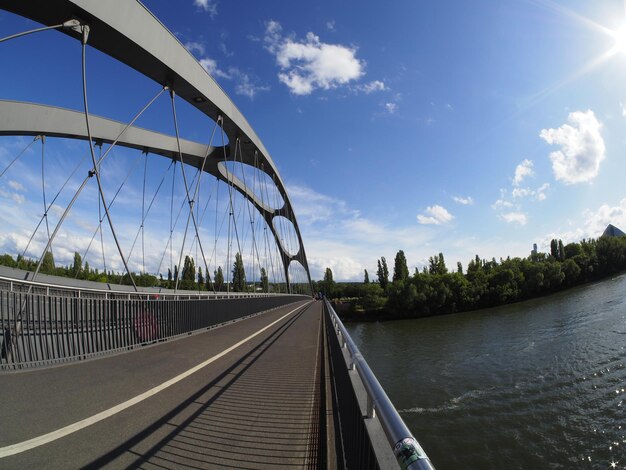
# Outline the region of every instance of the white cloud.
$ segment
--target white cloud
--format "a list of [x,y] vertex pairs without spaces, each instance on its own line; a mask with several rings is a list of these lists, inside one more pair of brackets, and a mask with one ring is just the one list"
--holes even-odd
[[499,210],[507,208],[512,208],[513,204],[509,201],[505,199],[501,198],[496,201],[491,207],[495,210]]
[[454,218],[444,207],[438,205],[428,206],[425,212],[426,215],[420,213],[417,217],[418,223],[426,225],[438,225],[446,223],[450,221]]
[[388,102],[384,104],[384,106],[386,110],[389,114],[394,114],[396,111],[398,107],[399,106],[395,103],[391,102]]
[[235,80],[235,93],[253,99],[258,92],[263,91],[268,91],[270,87],[256,84],[253,79],[247,74],[243,72],[236,67],[229,67],[227,71],[225,71],[219,68],[216,61],[210,58],[203,58],[198,61],[204,69],[212,76],[222,78],[226,80]]
[[215,76],[222,76],[220,75],[224,73],[222,71],[218,69],[216,60],[209,58],[202,58],[198,61],[200,64],[210,75]]
[[605,144],[600,132],[602,126],[591,109],[586,111],[576,111],[569,114],[568,119],[569,124],[565,124],[556,129],[543,129],[540,133],[540,137],[545,140],[548,144],[561,146],[561,150],[550,153],[550,157],[555,178],[567,184],[572,184],[591,181],[598,175],[601,161],[605,158]]
[[472,197],[470,196],[466,197],[454,196],[453,199],[456,202],[463,205],[473,205],[474,203],[474,201]]
[[510,212],[508,213],[501,214],[501,218],[507,222],[508,223],[516,223],[522,226],[527,224],[527,218],[526,214],[519,212]]
[[533,165],[534,166],[532,161],[525,159],[516,167],[515,171],[515,175],[513,181],[513,186],[519,186],[525,177],[534,175]]
[[542,201],[546,199],[547,197],[545,193],[549,188],[550,190],[550,184],[548,183],[544,183],[543,185],[538,188],[535,192],[536,198],[538,201]]
[[20,191],[24,192],[25,190],[25,188],[21,183],[14,180],[10,180],[8,183],[9,187],[16,191]]
[[196,52],[201,56],[203,56],[205,52],[205,48],[204,44],[196,41],[189,41],[184,44],[185,48],[190,52],[192,53]]
[[358,79],[364,74],[364,62],[356,58],[356,49],[344,46],[325,43],[321,42],[319,37],[311,32],[307,33],[305,41],[298,41],[288,37],[282,37],[282,26],[277,21],[269,21],[266,26],[266,31],[264,39],[267,48],[275,57],[281,71],[278,75],[279,80],[287,86],[294,95],[308,95],[316,89],[331,89]]
[[213,0],[194,0],[193,4],[198,8],[203,10],[209,14],[212,19],[217,15],[217,2]]
[[237,78],[238,82],[235,87],[235,93],[241,95],[246,96],[252,100],[258,92],[263,91],[268,91],[269,87],[254,84],[251,79],[248,75],[234,68],[230,70],[232,75],[233,75]]
[[626,198],[623,198],[617,206],[610,206],[606,204],[601,205],[598,209],[594,211],[588,210],[584,211],[583,216],[585,220],[585,236],[596,238],[602,234],[608,224],[611,223],[626,232]]
[[361,84],[354,88],[358,91],[366,94],[370,94],[374,92],[380,91],[384,91],[388,90],[388,88],[383,81],[375,80],[365,84]]
[[511,193],[512,197],[515,198],[523,198],[530,195],[534,194],[534,191],[529,188],[514,188]]
[[620,102],[620,106],[623,118],[624,117],[626,117],[626,105],[622,102]]
[[18,204],[22,205],[25,201],[26,200],[24,195],[16,193],[15,193],[11,195],[11,199]]
[[330,31],[335,31],[335,21],[333,20],[329,20],[331,21],[327,21],[326,26],[326,28]]
[[572,229],[546,234],[543,240],[543,245],[549,248],[550,240],[555,239],[562,239],[565,244],[572,242],[577,242],[584,238],[599,238],[609,223],[626,232],[626,198],[623,198],[615,207],[608,204],[601,205],[598,209],[594,210],[587,209],[583,211],[580,217],[580,222],[571,222],[570,225],[576,227]]

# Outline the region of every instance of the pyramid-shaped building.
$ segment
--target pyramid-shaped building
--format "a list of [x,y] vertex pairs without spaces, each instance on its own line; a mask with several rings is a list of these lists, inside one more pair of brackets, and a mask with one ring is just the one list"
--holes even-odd
[[611,224],[609,224],[606,228],[602,235],[602,237],[619,237],[626,236],[626,235],[623,231]]

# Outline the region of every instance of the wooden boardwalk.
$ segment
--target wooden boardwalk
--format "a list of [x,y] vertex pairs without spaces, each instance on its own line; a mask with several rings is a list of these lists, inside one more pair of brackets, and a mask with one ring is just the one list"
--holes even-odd
[[[323,419],[327,411],[324,397],[322,303],[315,302],[290,305],[255,317],[182,339],[115,356],[47,369],[5,374],[0,378],[0,421],[4,430],[0,435],[0,447],[6,447],[62,428],[107,410],[157,387],[239,343],[237,347],[175,383],[132,406],[68,435],[23,452],[0,458],[0,468],[68,468],[91,467],[161,469],[165,468],[308,469],[320,468],[325,453],[319,451],[326,445]],[[248,338],[269,325],[261,334]]]

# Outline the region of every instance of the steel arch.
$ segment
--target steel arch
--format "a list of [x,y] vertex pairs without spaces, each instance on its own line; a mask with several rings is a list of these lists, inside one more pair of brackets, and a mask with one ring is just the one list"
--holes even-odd
[[[105,1],[75,0],[0,0],[0,8],[20,15],[48,26],[60,24],[73,19],[90,28],[88,44],[134,69],[163,86],[167,86],[183,99],[215,121],[220,120],[229,142],[226,149],[214,148],[209,159],[213,163],[207,171],[225,181],[229,179],[241,193],[254,204],[269,225],[281,254],[286,281],[289,287],[289,264],[296,260],[304,267],[310,285],[311,278],[300,230],[284,184],[272,159],[261,141],[245,118],[226,94],[178,39],[138,0],[109,0]],[[237,153],[243,162],[261,169],[274,181],[284,201],[282,208],[271,209],[260,204],[239,180],[218,165],[220,161],[225,162],[224,154],[234,156],[238,145]],[[287,253],[271,220],[281,215],[293,223],[300,250],[294,255]],[[34,120],[38,125],[21,120],[21,130],[7,124],[7,119],[2,119],[3,125],[0,130],[4,134],[45,134],[44,128],[51,123]],[[126,137],[126,146],[138,148],[146,130],[132,127]],[[31,118],[36,105],[4,101],[1,106],[19,108],[25,119]],[[202,146],[204,158],[207,147],[188,141],[183,149],[183,160],[191,165],[198,153],[192,153],[193,146]],[[70,129],[57,129],[59,135],[86,138],[84,126],[72,125]],[[102,125],[101,131],[106,134],[107,126],[121,130],[125,124],[100,118],[97,122]],[[58,113],[69,116],[70,111],[46,106],[43,116]],[[70,28],[62,28],[62,32],[81,40],[81,32]],[[176,139],[153,132],[164,142],[162,151],[168,153],[166,139]],[[0,117],[6,117],[4,110],[0,107]],[[100,140],[111,141],[102,134]]]

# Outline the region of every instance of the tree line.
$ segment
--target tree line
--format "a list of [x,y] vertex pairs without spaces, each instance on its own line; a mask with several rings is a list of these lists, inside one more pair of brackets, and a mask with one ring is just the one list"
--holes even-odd
[[[212,276],[203,271],[201,266],[196,267],[193,257],[186,256],[181,269],[175,264],[172,271],[169,267],[166,279],[162,274],[158,277],[147,273],[133,273],[133,278],[137,286],[146,287],[157,287],[169,289],[175,289],[178,283],[178,289],[185,290],[208,291],[224,292],[228,290],[235,292],[249,292],[252,288],[246,281],[244,265],[241,255],[236,252],[231,274],[230,287],[226,283],[222,267],[218,266]],[[96,268],[92,268],[87,261],[83,262],[81,255],[75,251],[72,265],[62,266],[57,266],[54,260],[53,253],[49,250],[44,256],[40,270],[41,274],[47,274],[90,281],[126,285],[132,285],[130,277],[126,274],[122,274],[107,270],[100,271]],[[35,272],[38,262],[19,255],[15,258],[8,254],[0,255],[0,265],[11,267]],[[267,293],[281,287],[277,284],[270,285],[266,269],[261,266],[260,271],[260,281],[254,286],[262,292]]]
[[459,312],[503,305],[549,294],[581,284],[598,280],[626,270],[626,237],[601,237],[597,239],[584,239],[578,243],[563,244],[561,240],[551,240],[550,253],[532,253],[528,258],[482,259],[477,255],[469,262],[465,271],[459,261],[455,269],[449,271],[442,253],[430,257],[427,266],[410,274],[404,252],[400,249],[395,257],[391,282],[386,258],[382,257],[377,261],[377,280],[370,283],[369,274],[365,269],[363,283],[334,283],[331,270],[327,268],[323,281],[315,283],[315,289],[331,298],[350,298],[350,313],[361,311],[382,318],[408,318]]

